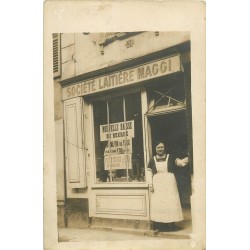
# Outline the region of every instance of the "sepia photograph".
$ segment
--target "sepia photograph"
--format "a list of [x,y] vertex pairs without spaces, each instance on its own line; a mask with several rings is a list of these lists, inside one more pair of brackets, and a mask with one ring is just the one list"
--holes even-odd
[[[164,235],[165,230],[186,237],[192,231],[190,198],[191,194],[192,159],[192,127],[190,78],[191,74],[190,47],[190,33],[180,32],[159,32],[136,32],[53,34],[53,69],[55,76],[55,114],[57,157],[57,180],[58,224],[59,228],[83,228],[139,231],[143,234],[154,233],[158,236]],[[153,43],[153,49],[147,46]]]
[[250,205],[248,201],[249,179],[248,156],[250,135],[248,114],[249,100],[249,38],[247,30],[249,5],[247,1],[236,2],[183,0],[60,0],[19,1],[4,1],[0,17],[2,22],[1,87],[1,179],[2,249],[89,250],[197,250],[246,249],[249,244],[248,226]]
[[[68,25],[66,19],[60,19],[60,26],[46,29],[50,23],[50,18],[45,16],[45,55],[45,73],[49,72],[45,79],[45,94],[44,98],[45,112],[45,151],[44,194],[45,204],[44,211],[45,221],[44,230],[45,249],[205,249],[205,141],[204,104],[205,82],[201,79],[197,89],[197,70],[204,77],[204,58],[197,57],[197,39],[192,30],[178,29],[130,29],[125,32],[122,24],[120,30],[110,30],[105,24],[100,32],[95,29],[80,27],[74,30],[64,31],[59,27]],[[66,6],[61,4],[53,9],[49,4],[54,1],[48,1],[45,10],[45,14],[52,10],[53,15],[64,15]],[[199,17],[204,15],[204,5],[199,3],[194,6],[202,7]],[[72,3],[73,9],[78,8],[77,1]],[[115,7],[112,2],[107,1],[109,8]],[[176,10],[183,9],[175,5]],[[48,78],[50,86],[46,88]],[[104,5],[99,6],[105,9]]]
[[248,201],[249,179],[248,156],[250,135],[248,114],[249,100],[249,38],[247,30],[249,6],[247,1],[236,2],[183,0],[63,0],[15,1],[4,1],[0,17],[2,22],[1,57],[1,146],[1,204],[2,249],[89,250],[197,250],[246,249],[249,244],[248,226],[250,205]]

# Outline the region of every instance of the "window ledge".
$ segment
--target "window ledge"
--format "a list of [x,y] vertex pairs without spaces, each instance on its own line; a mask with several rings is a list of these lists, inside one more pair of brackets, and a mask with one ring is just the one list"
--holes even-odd
[[91,186],[92,189],[120,189],[127,188],[125,189],[134,188],[139,188],[146,189],[148,188],[148,184],[144,183],[111,183],[113,184],[109,183],[102,183],[98,184],[96,183]]

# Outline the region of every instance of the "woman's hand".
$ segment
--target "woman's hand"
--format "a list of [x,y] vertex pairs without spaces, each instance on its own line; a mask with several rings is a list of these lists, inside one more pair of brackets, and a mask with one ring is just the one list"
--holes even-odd
[[149,185],[149,190],[150,192],[154,192],[154,190],[153,185]]
[[182,159],[177,158],[175,161],[175,162],[178,167],[184,167],[188,165],[189,159],[190,158],[186,157]]
[[183,165],[186,166],[189,162],[189,158],[187,157],[186,156],[183,160]]

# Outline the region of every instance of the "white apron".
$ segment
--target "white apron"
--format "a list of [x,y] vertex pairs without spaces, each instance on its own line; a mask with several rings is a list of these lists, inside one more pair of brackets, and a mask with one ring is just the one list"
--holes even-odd
[[154,191],[151,195],[151,205],[150,209],[151,213],[151,220],[157,222],[161,222],[166,223],[182,221],[183,217],[181,205],[175,177],[173,173],[168,173],[168,161],[169,155],[167,155],[166,160],[167,161],[157,162],[156,157],[154,157],[155,165],[156,165],[157,173],[153,177],[153,185]]

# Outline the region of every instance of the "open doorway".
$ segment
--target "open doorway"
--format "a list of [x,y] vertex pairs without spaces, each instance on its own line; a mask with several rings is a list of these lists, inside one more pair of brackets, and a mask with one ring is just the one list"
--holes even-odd
[[[151,144],[153,154],[155,154],[154,150],[154,146],[157,140],[163,140],[165,143],[167,148],[166,149],[168,153],[172,154],[178,158],[183,158],[188,156],[188,134],[187,127],[186,110],[176,112],[162,115],[156,115],[149,118],[149,121],[151,129],[151,136],[152,146]],[[181,201],[182,205],[190,205],[191,185],[191,172],[189,167],[185,168],[187,167],[178,169],[175,174],[176,178]]]
[[148,118],[151,126],[152,146],[155,145],[156,141],[159,140],[163,140],[166,144],[168,153],[174,154],[181,150],[188,149],[187,146],[188,145],[187,140],[188,139],[187,134],[187,129],[186,112],[187,111],[183,110],[178,112],[162,115],[156,115],[152,117]]
[[[187,156],[189,151],[188,146],[188,133],[187,120],[186,109],[174,112],[162,114],[155,114],[152,116],[148,117],[149,124],[151,129],[151,151],[154,156],[155,154],[155,145],[158,140],[161,140],[165,142],[167,154],[168,153],[173,155],[177,158],[183,158]],[[190,232],[191,230],[191,206],[190,202],[191,190],[191,165],[183,168],[177,167],[175,174],[179,194],[184,216],[184,221],[178,223],[185,231]]]

